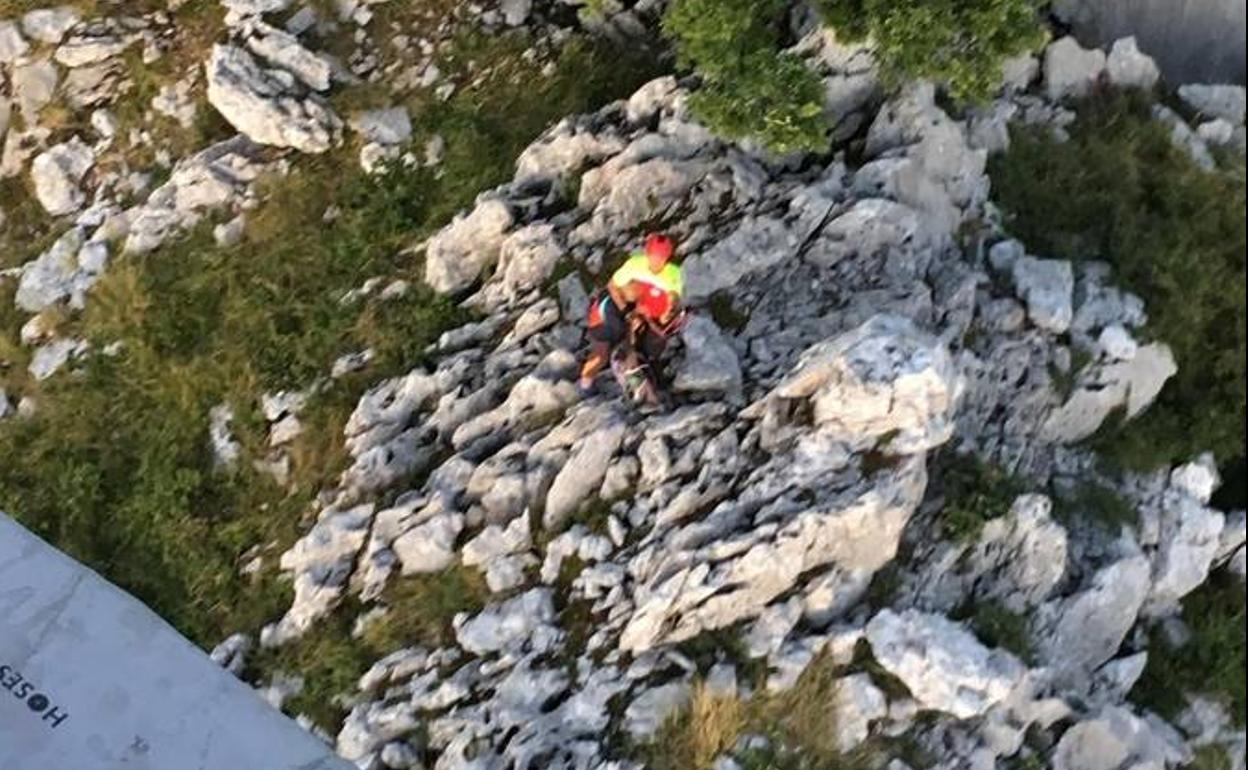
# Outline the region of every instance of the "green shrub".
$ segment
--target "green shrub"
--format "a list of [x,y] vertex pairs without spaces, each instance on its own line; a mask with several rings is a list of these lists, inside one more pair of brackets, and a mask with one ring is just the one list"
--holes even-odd
[[940,454],[936,462],[935,474],[943,490],[944,505],[940,513],[944,535],[958,541],[971,541],[977,538],[985,522],[1007,513],[1014,499],[1024,491],[1020,482],[997,466],[985,463],[973,456],[948,452]]
[[980,100],[992,94],[1000,84],[1005,58],[1042,46],[1046,35],[1034,0],[821,0],[820,6],[827,22],[846,40],[873,39],[881,73],[887,83],[895,84],[910,79],[927,79],[942,85],[957,102]]
[[976,636],[989,647],[1002,648],[1012,653],[1029,665],[1034,664],[1034,654],[1028,629],[1028,620],[1026,616],[1012,612],[997,602],[988,602],[977,605],[967,619]]
[[1151,119],[1147,100],[1137,94],[1099,94],[1080,104],[1069,142],[1059,143],[1045,129],[1015,127],[1009,152],[990,158],[989,169],[995,197],[1006,214],[1007,227],[1035,253],[1058,258],[1103,260],[1113,265],[1115,281],[1144,299],[1149,317],[1148,334],[1171,345],[1179,370],[1147,412],[1118,429],[1102,429],[1096,444],[1126,467],[1144,470],[1185,460],[1207,449],[1224,461],[1243,456],[1247,385],[1244,353],[1248,331],[1245,294],[1245,187],[1242,169],[1204,172],[1171,143],[1167,129]]
[[800,60],[780,52],[779,27],[788,4],[783,0],[676,0],[663,19],[663,31],[676,42],[681,65],[696,70],[704,83],[691,99],[690,108],[713,131],[729,139],[753,138],[774,152],[785,153],[802,150],[818,151],[827,147],[827,124],[823,115],[821,82]]
[[1191,632],[1191,640],[1177,650],[1170,648],[1162,632],[1157,628],[1151,635],[1147,668],[1130,694],[1134,700],[1170,719],[1178,715],[1186,705],[1185,693],[1202,694],[1217,698],[1227,706],[1235,724],[1242,729],[1245,725],[1246,699],[1245,671],[1248,666],[1245,645],[1247,632],[1243,586],[1240,578],[1223,570],[1213,574],[1206,583],[1184,598],[1182,617]]
[[1112,488],[1098,483],[1083,481],[1067,492],[1054,494],[1054,515],[1060,521],[1068,523],[1079,517],[1090,518],[1116,533],[1122,524],[1134,525],[1138,523],[1138,512],[1132,504]]

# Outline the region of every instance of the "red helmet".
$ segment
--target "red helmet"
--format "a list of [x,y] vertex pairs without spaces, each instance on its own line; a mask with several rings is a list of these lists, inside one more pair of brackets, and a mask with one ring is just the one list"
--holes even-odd
[[665,235],[657,233],[652,233],[646,237],[644,245],[644,250],[647,255],[657,256],[664,260],[670,259],[674,251],[674,244],[671,238]]

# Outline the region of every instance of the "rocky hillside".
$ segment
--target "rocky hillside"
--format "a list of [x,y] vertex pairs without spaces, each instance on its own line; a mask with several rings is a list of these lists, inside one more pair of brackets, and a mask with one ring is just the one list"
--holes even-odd
[[[697,81],[664,74],[594,110],[543,122],[540,135],[454,133],[486,107],[524,108],[524,89],[557,82],[576,46],[647,37],[662,5],[504,3],[410,17],[399,2],[296,6],[283,0],[194,2],[140,16],[41,9],[0,24],[0,136],[7,126],[3,287],[17,338],[0,347],[0,430],[32,437],[79,384],[197,376],[164,404],[196,411],[193,466],[251,491],[152,492],[155,507],[227,500],[248,513],[196,525],[231,562],[230,589],[205,612],[226,618],[211,654],[363,768],[466,770],[609,768],[1137,768],[1244,767],[1243,688],[1184,672],[1243,671],[1244,513],[1210,505],[1221,478],[1211,453],[1144,473],[1109,468],[1088,438],[1145,413],[1179,369],[1172,348],[1148,329],[1150,300],[1126,289],[1106,261],[1057,259],[1013,238],[987,172],[1022,125],[1069,142],[1087,97],[1128,88],[1151,94],[1153,114],[1194,174],[1243,176],[1244,89],[1227,86],[1158,87],[1158,70],[1128,37],[1102,53],[1065,38],[1011,61],[992,103],[954,111],[927,82],[884,87],[869,43],[846,45],[808,14],[795,16],[796,53],[824,80],[834,151],[783,157],[716,138],[689,113]],[[587,295],[647,229],[675,236],[694,315],[672,355],[674,409],[643,416],[606,389],[583,399],[574,384]],[[216,334],[191,313],[162,315],[159,296],[126,305],[118,280],[171,287],[235,249],[257,263],[274,221],[327,246],[324,259],[277,278],[284,287],[319,281],[302,304],[215,347],[195,347]],[[228,389],[198,389],[252,341],[284,323],[332,329],[265,369],[260,345]],[[286,222],[272,206],[318,164],[329,181],[310,218]],[[383,205],[355,207],[354,176],[386,206],[420,206],[423,218],[372,231]],[[383,240],[354,273],[337,268],[360,249],[340,232]],[[509,148],[506,175],[476,170],[492,139]],[[89,548],[66,521],[41,530],[72,552]],[[127,337],[145,316],[176,319],[178,330]],[[423,319],[414,345],[386,303]],[[36,507],[5,495],[9,514],[34,520]],[[159,84],[143,74],[164,59],[179,62]],[[491,97],[491,76],[521,72]],[[178,272],[165,284],[135,269]]]

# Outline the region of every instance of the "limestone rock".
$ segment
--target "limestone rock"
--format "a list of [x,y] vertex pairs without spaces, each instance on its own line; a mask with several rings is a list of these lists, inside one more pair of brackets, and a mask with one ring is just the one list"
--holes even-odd
[[78,13],[70,6],[61,6],[54,8],[38,9],[27,12],[22,18],[22,27],[27,36],[35,40],[52,45],[59,44],[65,36],[79,21]]
[[407,143],[411,139],[412,129],[410,117],[405,106],[366,111],[355,116],[350,121],[350,126],[367,141],[385,145],[399,145]]
[[32,61],[14,67],[12,74],[12,92],[16,102],[29,125],[37,122],[38,113],[52,99],[59,81],[59,75],[56,65],[46,58]]
[[1106,69],[1106,55],[1098,49],[1083,49],[1073,37],[1066,36],[1050,44],[1045,52],[1043,65],[1046,96],[1052,101],[1085,95]]
[[694,315],[687,323],[681,333],[685,344],[685,355],[677,369],[672,386],[675,391],[688,392],[713,392],[734,393],[740,391],[742,380],[741,368],[735,351],[713,320],[702,315]]
[[260,22],[255,22],[249,25],[250,34],[246,41],[247,49],[273,66],[291,74],[312,90],[320,92],[327,91],[330,87],[333,68],[328,60],[302,46],[294,35]]
[[1107,70],[1110,82],[1117,86],[1150,89],[1155,85],[1161,75],[1153,59],[1139,50],[1135,39],[1132,35],[1115,41],[1110,51],[1107,61]]
[[280,70],[268,70],[260,67],[247,51],[230,45],[214,45],[208,65],[208,101],[236,128],[254,141],[264,144],[293,148],[307,153],[323,153],[338,143],[341,132],[341,122],[327,104],[313,96],[299,97],[293,76]]
[[0,64],[10,64],[25,55],[29,49],[29,45],[22,36],[17,24],[10,21],[0,21]]
[[962,719],[978,716],[1006,698],[1021,681],[1026,670],[1025,666],[1009,653],[984,647],[970,631],[940,615],[908,610],[899,614],[885,608],[873,618],[866,626],[866,637],[879,664],[903,681],[917,701],[925,708],[945,712]]
[[1190,761],[1191,753],[1175,730],[1161,723],[1140,718],[1124,707],[1113,706],[1103,709],[1098,716],[1079,722],[1064,733],[1054,752],[1052,760],[1054,770],[1113,770],[1117,768],[1159,768],[1175,766]]
[[833,708],[835,714],[836,740],[839,750],[844,753],[850,753],[869,737],[870,723],[888,715],[888,704],[884,693],[873,684],[868,674],[860,673],[837,680]]
[[304,634],[315,621],[329,612],[337,603],[343,591],[356,555],[367,538],[374,511],[371,503],[343,510],[328,509],[321,514],[315,526],[280,558],[281,568],[294,573],[294,602],[280,621],[263,629],[260,643],[266,647],[278,646]]
[[1156,397],[1167,380],[1178,371],[1171,350],[1163,343],[1152,343],[1138,349],[1131,359],[1092,369],[1087,379],[1081,379],[1075,390],[1064,404],[1050,413],[1041,426],[1040,434],[1045,440],[1063,443],[1074,443],[1092,435],[1116,408],[1125,408],[1127,417],[1131,418],[1141,413]]
[[457,559],[455,542],[464,525],[464,516],[456,513],[446,513],[435,516],[430,520],[414,527],[395,540],[392,547],[399,560],[404,575],[439,572],[452,565]]
[[47,212],[55,217],[71,213],[82,207],[86,199],[79,185],[95,162],[94,152],[77,135],[68,142],[53,146],[35,158],[31,171],[36,197]]
[[479,204],[467,216],[459,216],[430,239],[425,250],[425,281],[438,293],[453,293],[468,288],[480,275],[482,271],[497,261],[506,233],[514,223],[514,216],[506,204],[497,200],[488,200]]
[[1092,671],[1114,657],[1127,633],[1135,623],[1151,587],[1149,562],[1142,555],[1122,559],[1098,571],[1092,578],[1087,588],[1067,598],[1052,601],[1038,608],[1032,620],[1031,629],[1039,658],[1049,666],[1056,681],[1071,683],[1082,680]]
[[1220,546],[1220,539],[1225,521],[1223,514],[1204,505],[1215,484],[1205,481],[1211,476],[1216,479],[1203,465],[1192,463],[1175,469],[1172,474],[1170,488],[1162,495],[1162,515],[1159,547],[1154,560],[1153,583],[1145,611],[1154,615],[1177,611],[1179,600],[1204,582]]
[[69,68],[76,68],[95,64],[119,55],[132,44],[137,41],[138,37],[122,38],[105,35],[83,35],[70,37],[57,48],[54,58],[57,62]]
[[1219,84],[1214,85],[1202,84],[1185,84],[1178,87],[1178,93],[1181,99],[1200,114],[1207,117],[1225,119],[1233,125],[1243,125],[1245,120],[1245,87],[1241,85]]
[[1017,294],[1027,303],[1029,319],[1037,326],[1055,334],[1064,333],[1069,327],[1073,318],[1073,300],[1074,280],[1072,267],[1069,261],[1038,259],[1024,255],[1013,262],[1012,275]]
[[966,384],[945,347],[933,337],[921,331],[908,319],[899,316],[877,315],[850,332],[806,350],[793,373],[776,388],[775,394],[783,399],[812,398],[815,422],[828,434],[860,446],[869,446],[875,439],[888,435],[888,452],[902,455],[920,452],[942,444],[953,434],[953,417]]
[[691,302],[705,299],[717,291],[731,287],[747,276],[761,272],[777,265],[794,254],[799,244],[796,235],[781,221],[769,218],[747,218],[729,235],[707,250],[693,255],[683,263],[686,296]]
[[623,439],[624,425],[620,422],[612,421],[583,438],[574,446],[570,458],[556,476],[547,495],[543,517],[543,526],[548,529],[555,529],[572,514],[600,488],[611,460]]

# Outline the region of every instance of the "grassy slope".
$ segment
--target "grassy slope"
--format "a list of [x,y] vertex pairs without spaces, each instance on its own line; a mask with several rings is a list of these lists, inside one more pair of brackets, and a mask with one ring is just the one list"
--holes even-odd
[[989,167],[995,198],[1007,214],[1008,228],[1038,255],[1071,259],[1102,259],[1112,264],[1117,281],[1144,298],[1150,319],[1147,334],[1172,346],[1180,370],[1152,408],[1122,429],[1104,430],[1100,446],[1126,466],[1145,469],[1188,459],[1198,452],[1211,449],[1224,462],[1244,455],[1246,314],[1245,309],[1245,189],[1242,159],[1215,173],[1202,171],[1170,143],[1165,128],[1148,117],[1147,100],[1133,94],[1100,94],[1080,104],[1070,143],[1059,144],[1043,129],[1016,129],[1010,151],[992,158]]
[[[285,610],[290,591],[273,573],[276,556],[297,537],[309,500],[342,469],[341,426],[362,390],[371,382],[422,363],[424,347],[464,314],[422,287],[422,264],[400,250],[434,231],[482,190],[510,178],[514,157],[545,127],[566,114],[588,110],[629,93],[656,72],[656,57],[577,41],[566,47],[549,79],[520,57],[528,41],[516,36],[460,38],[443,69],[453,74],[471,61],[492,74],[443,103],[411,98],[418,143],[435,132],[447,140],[446,158],[438,172],[399,169],[378,180],[362,175],[351,147],[319,158],[299,158],[290,176],[268,180],[266,202],[248,215],[247,238],[227,251],[213,245],[209,224],[150,255],[117,261],[94,291],[81,317],[57,319],[63,332],[86,335],[98,348],[116,340],[125,345],[117,357],[92,357],[78,377],[60,375],[38,387],[39,413],[33,420],[0,422],[0,508],[146,602],[193,640],[208,647],[236,629],[253,631]],[[406,584],[389,596],[398,611],[360,643],[348,638],[345,613],[307,642],[260,661],[260,667],[298,666],[312,681],[303,705],[318,707],[319,721],[331,727],[335,710],[327,697],[361,673],[364,665],[405,642],[438,643],[454,612],[480,602],[479,576],[454,572]],[[236,411],[235,431],[248,459],[263,456],[264,426],[257,407],[261,392],[309,385],[338,355],[368,346],[379,354],[366,374],[344,378],[314,400],[304,416],[306,430],[292,448],[295,492],[282,489],[244,463],[234,473],[214,470],[208,446],[208,409],[227,401]],[[22,317],[12,310],[13,281],[0,285],[0,383],[35,388],[22,377],[27,353],[15,344]],[[345,308],[337,302],[342,293],[375,275],[407,279],[414,287],[402,299]],[[237,573],[244,553],[257,544],[268,544],[266,568],[250,579]],[[26,230],[10,230],[2,237],[20,239],[52,231],[32,208]],[[342,211],[332,226],[322,223],[322,214],[331,203]]]

